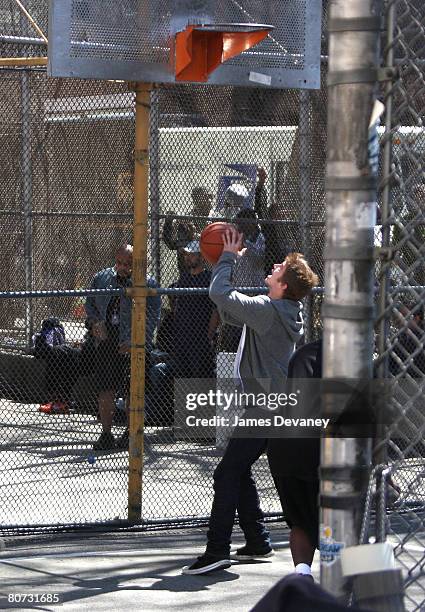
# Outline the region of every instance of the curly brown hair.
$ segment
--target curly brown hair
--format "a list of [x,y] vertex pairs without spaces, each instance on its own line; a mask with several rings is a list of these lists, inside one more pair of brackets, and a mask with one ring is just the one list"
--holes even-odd
[[288,264],[280,280],[281,284],[288,284],[284,296],[285,298],[299,301],[309,294],[312,289],[319,284],[319,278],[310,268],[303,254],[299,253],[289,253],[284,261]]

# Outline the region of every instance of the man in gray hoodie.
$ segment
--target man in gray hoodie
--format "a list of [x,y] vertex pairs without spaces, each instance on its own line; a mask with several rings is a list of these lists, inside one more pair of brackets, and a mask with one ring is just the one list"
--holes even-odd
[[[209,297],[217,306],[223,322],[242,327],[242,334],[235,360],[234,373],[243,389],[257,387],[259,391],[270,393],[284,390],[289,361],[303,332],[302,306],[301,301],[319,281],[309,266],[300,253],[290,253],[283,263],[275,264],[265,281],[269,291],[268,295],[248,296],[236,291],[231,282],[232,272],[238,256],[243,255],[242,244],[243,236],[232,228],[225,233],[223,254],[213,271]],[[214,473],[214,497],[209,524],[206,552],[191,565],[182,569],[183,574],[203,574],[216,570],[230,567],[230,551],[231,537],[236,511],[246,539],[246,545],[237,551],[235,559],[244,560],[273,556],[269,535],[265,528],[257,491],[251,471],[252,466],[266,449],[266,438],[239,438],[235,437],[230,440],[223,457]]]

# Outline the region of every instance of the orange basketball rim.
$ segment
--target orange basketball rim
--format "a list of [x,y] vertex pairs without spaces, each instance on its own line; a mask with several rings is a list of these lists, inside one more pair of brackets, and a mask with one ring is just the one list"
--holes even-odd
[[185,30],[176,34],[175,51],[175,70],[176,80],[181,81],[207,82],[209,75],[224,62],[240,54],[256,45],[267,37],[273,26],[256,24],[218,24],[214,25],[188,25]]

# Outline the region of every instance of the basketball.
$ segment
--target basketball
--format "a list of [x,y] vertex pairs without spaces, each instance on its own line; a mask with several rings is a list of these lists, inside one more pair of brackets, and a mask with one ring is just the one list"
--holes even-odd
[[208,263],[212,264],[216,264],[221,255],[223,250],[223,235],[225,231],[232,227],[229,223],[223,222],[215,222],[205,227],[200,236],[200,246],[201,254]]

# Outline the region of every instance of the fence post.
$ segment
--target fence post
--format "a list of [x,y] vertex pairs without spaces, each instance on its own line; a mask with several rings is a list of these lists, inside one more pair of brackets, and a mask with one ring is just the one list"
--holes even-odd
[[[324,378],[372,379],[374,299],[373,270],[374,229],[376,214],[376,182],[368,162],[368,129],[374,103],[379,57],[379,43],[381,16],[379,0],[335,0],[330,3],[329,40],[327,186],[327,208],[325,270],[325,301],[322,313],[324,320]],[[358,545],[359,541],[363,489],[370,468],[371,454],[371,440],[359,438],[323,438],[321,453],[321,585],[342,601],[346,601],[340,558],[343,547]],[[324,408],[330,415],[343,406],[344,396],[329,392],[324,397]]]
[[161,284],[161,255],[160,250],[161,246],[160,225],[159,217],[160,213],[160,136],[159,128],[160,126],[160,94],[158,89],[153,89],[151,99],[150,124],[150,192],[151,214],[151,251],[154,262],[155,278],[158,284]]
[[[382,192],[381,214],[382,234],[381,245],[384,250],[390,248],[391,236],[390,218],[391,214],[392,146],[393,86],[393,82],[388,80],[385,90],[385,129],[382,165],[382,175],[385,177]],[[378,370],[379,379],[384,379],[388,377],[388,355],[386,355],[386,345],[389,335],[389,321],[386,311],[390,276],[391,258],[386,261],[382,259],[379,279],[378,316],[379,327],[378,340],[378,349],[381,360]],[[395,17],[395,2],[388,6],[386,24],[387,32],[385,66],[389,68],[394,68],[394,39]],[[385,425],[378,424],[376,437],[377,445],[373,458],[375,464],[384,464],[387,460],[387,445],[383,442],[387,433]],[[385,530],[386,509],[377,504],[376,510],[377,542],[383,541]],[[381,472],[378,472],[377,481],[377,490],[381,484]]]
[[[311,105],[310,92],[307,90],[300,90],[299,107],[299,158],[300,180],[300,201],[301,205],[300,214],[301,246],[301,251],[309,261],[310,255],[310,246],[311,228],[310,224],[311,216],[311,174],[310,170],[311,136],[311,128],[310,121]],[[312,297],[308,296],[304,301],[305,335],[306,343],[312,340]]]
[[146,293],[147,255],[149,164],[149,115],[152,84],[136,83],[135,88],[136,93],[134,167],[134,217],[133,240],[133,283],[131,294],[133,296],[132,313],[131,360],[130,406],[128,500],[128,520],[133,523],[141,520],[141,503],[144,441],[145,369]]
[[[22,205],[24,228],[24,255],[25,277],[25,291],[31,291],[33,287],[32,279],[33,269],[33,232],[32,209],[32,167],[31,144],[31,100],[30,79],[28,71],[24,70],[21,75],[21,103],[22,119],[21,132],[22,138],[21,142],[22,188]],[[27,349],[31,346],[33,333],[33,307],[31,298],[25,298],[25,337]]]

